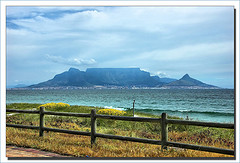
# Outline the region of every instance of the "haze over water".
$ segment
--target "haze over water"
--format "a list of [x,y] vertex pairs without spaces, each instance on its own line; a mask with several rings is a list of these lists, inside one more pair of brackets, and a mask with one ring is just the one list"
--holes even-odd
[[89,89],[84,89],[82,90],[7,90],[7,103],[37,103],[60,102],[67,103],[71,105],[75,105],[96,106],[101,107],[123,109],[132,108],[132,104],[134,99],[136,100],[135,105],[135,110],[158,115],[164,112],[172,116],[178,116],[184,118],[188,117],[193,120],[216,122],[221,122],[234,123],[234,89],[200,90],[171,90],[149,89],[102,89],[104,90],[96,89],[95,90]]

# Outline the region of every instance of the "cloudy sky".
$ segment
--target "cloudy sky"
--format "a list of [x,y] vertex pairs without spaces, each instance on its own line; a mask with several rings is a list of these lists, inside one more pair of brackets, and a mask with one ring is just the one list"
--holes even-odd
[[86,68],[106,68],[110,67],[117,68],[121,68],[138,67],[160,77],[180,78],[187,73],[192,77],[207,83],[226,88],[234,88],[234,12],[233,7],[7,7],[7,60],[6,64],[7,68],[7,85],[26,84],[30,84],[37,83],[51,79],[56,74],[66,71],[72,66],[81,70],[86,70]]

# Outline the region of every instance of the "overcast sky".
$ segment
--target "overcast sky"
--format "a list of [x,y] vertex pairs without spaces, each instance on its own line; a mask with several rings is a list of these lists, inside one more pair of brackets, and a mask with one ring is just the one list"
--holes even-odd
[[85,71],[88,68],[121,68],[138,67],[160,77],[180,78],[187,73],[192,77],[202,81],[206,83],[226,88],[234,88],[234,12],[233,7],[7,7],[7,85],[26,84],[30,84],[42,82],[51,79],[57,74],[68,70],[71,66]]

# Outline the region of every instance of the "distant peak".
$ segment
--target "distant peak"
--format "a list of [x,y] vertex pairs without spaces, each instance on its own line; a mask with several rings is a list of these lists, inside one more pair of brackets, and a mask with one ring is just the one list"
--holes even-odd
[[187,74],[186,74],[182,77],[191,77]]
[[186,74],[181,78],[184,79],[189,79],[191,77],[187,74]]
[[80,70],[75,68],[71,68],[67,71],[72,72],[80,71]]

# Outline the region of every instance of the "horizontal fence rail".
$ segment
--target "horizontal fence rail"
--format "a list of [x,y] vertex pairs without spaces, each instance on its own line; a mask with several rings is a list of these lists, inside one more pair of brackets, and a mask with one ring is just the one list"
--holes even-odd
[[210,127],[221,128],[234,129],[234,124],[225,123],[221,123],[205,122],[192,121],[186,120],[188,121],[184,120],[172,120],[168,119],[167,122],[169,124],[175,124],[188,125],[201,126],[206,127]]
[[31,129],[39,129],[39,126],[35,126],[25,125],[11,124],[6,124],[6,127],[11,127],[18,128]]
[[91,132],[86,132],[71,130],[60,129],[50,128],[44,127],[43,130],[45,131],[49,131],[56,132],[65,133],[77,135],[81,135],[90,136],[91,134]]
[[91,115],[90,114],[78,113],[74,113],[62,112],[58,112],[44,111],[44,114],[49,115],[54,115],[63,116],[67,116],[82,117],[90,117]]
[[103,115],[96,115],[96,118],[108,119],[115,120],[131,121],[146,122],[161,122],[161,118],[153,118],[139,117],[135,117],[119,116]]
[[10,112],[23,113],[28,113],[35,114],[39,114],[40,111],[34,110],[21,110],[11,109],[7,109],[6,112]]
[[[234,124],[224,123],[202,122],[185,120],[181,120],[167,119],[167,114],[163,112],[161,118],[134,117],[121,116],[103,115],[96,114],[96,110],[91,110],[91,114],[81,113],[58,112],[46,111],[45,112],[44,107],[40,107],[40,111],[34,110],[25,110],[7,109],[6,112],[24,113],[33,114],[40,114],[40,121],[39,126],[22,125],[16,124],[6,124],[6,127],[22,128],[27,129],[35,129],[39,130],[39,135],[42,136],[44,135],[44,131],[48,131],[64,133],[78,135],[91,136],[91,144],[95,144],[97,137],[110,139],[114,139],[127,141],[145,143],[158,145],[162,145],[162,149],[167,149],[167,146],[171,147],[175,147],[189,149],[225,154],[232,155],[236,155],[234,150],[219,148],[196,145],[173,142],[168,141],[168,124],[192,125],[196,126],[211,127],[231,129],[235,129]],[[97,118],[103,119],[120,120],[126,121],[145,122],[159,122],[161,125],[161,131],[162,139],[160,140],[147,139],[131,137],[103,134],[95,132],[97,127],[96,122]],[[91,118],[91,132],[76,131],[72,130],[60,129],[44,127],[44,115],[68,116],[80,117],[84,117]]]
[[113,135],[104,134],[96,133],[95,136],[98,137],[110,139],[113,139],[122,140],[136,142],[144,143],[153,144],[160,145],[163,143],[159,140],[147,139],[138,138],[130,137],[121,136]]
[[234,154],[234,150],[226,149],[218,148],[214,147],[210,147],[197,145],[188,144],[173,142],[167,142],[169,141],[166,142],[168,146],[170,146],[182,148],[197,150],[203,151],[212,152],[223,154],[235,155]]

